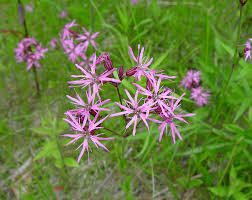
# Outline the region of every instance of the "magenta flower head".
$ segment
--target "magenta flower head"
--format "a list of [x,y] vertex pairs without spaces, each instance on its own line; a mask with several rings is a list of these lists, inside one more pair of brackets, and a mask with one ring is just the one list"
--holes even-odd
[[58,42],[57,38],[53,38],[49,43],[53,49],[55,48]]
[[207,99],[211,96],[210,95],[208,92],[204,92],[202,87],[197,87],[199,88],[192,88],[191,99],[195,99],[193,100],[195,101],[197,105],[202,107],[204,104],[208,104],[208,103]]
[[201,79],[200,74],[201,76],[201,72],[200,71],[190,70],[189,70],[186,75],[187,76],[184,76],[180,84],[180,87],[184,86],[186,90],[187,89],[192,90],[192,88],[198,87],[200,83]]
[[15,57],[18,63],[19,62],[26,62],[27,64],[27,68],[25,69],[29,70],[32,66],[39,67],[40,67],[40,63],[37,61],[40,60],[42,58],[44,58],[44,53],[48,51],[48,49],[46,48],[42,48],[42,46],[41,44],[37,44],[35,39],[33,38],[24,38],[24,39],[20,41],[17,48],[15,49],[14,50],[16,54]]
[[120,108],[120,109],[124,110],[124,111],[110,115],[110,117],[113,117],[121,115],[127,115],[131,119],[129,123],[126,125],[125,130],[125,131],[134,123],[133,131],[133,135],[134,137],[136,132],[137,122],[142,120],[146,126],[149,132],[149,126],[146,120],[148,116],[150,109],[150,105],[149,103],[145,103],[141,105],[139,105],[139,104],[141,100],[138,100],[138,95],[139,93],[137,89],[134,99],[132,97],[126,89],[125,88],[125,93],[126,93],[130,101],[125,100],[126,104],[126,106],[120,104],[116,102],[115,102]]
[[92,64],[93,59],[95,55],[95,53],[94,53],[88,58],[85,53],[81,53],[80,56],[82,59],[82,61],[78,64],[86,70],[88,70],[88,68],[90,68]]
[[151,91],[150,90],[150,86],[147,85],[148,90],[139,85],[135,83],[132,83],[139,89],[139,93],[146,96],[146,101],[150,102],[149,103],[149,104],[158,106],[162,111],[164,114],[165,116],[166,114],[165,110],[170,110],[168,111],[172,113],[172,111],[168,104],[165,102],[171,99],[176,99],[176,98],[170,95],[171,91],[172,90],[163,90],[163,89],[160,84],[161,84],[162,78],[159,78],[157,82],[154,77],[148,81],[152,82]]
[[66,18],[68,15],[67,11],[63,10],[58,14],[59,19],[60,18]]
[[138,53],[136,58],[133,52],[131,47],[129,47],[129,54],[136,63],[136,66],[128,70],[126,73],[127,76],[131,76],[135,77],[137,81],[141,81],[141,77],[144,76],[149,77],[149,74],[152,74],[153,72],[148,66],[152,64],[153,59],[152,57],[149,61],[147,57],[143,57],[144,52],[144,48],[143,46],[139,55],[140,48],[140,44],[138,44]]
[[83,100],[76,91],[75,91],[77,99],[67,95],[67,98],[71,100],[73,104],[77,106],[77,109],[74,109],[69,111],[67,111],[72,113],[72,115],[76,116],[80,116],[83,121],[85,122],[89,119],[91,119],[91,118],[90,114],[95,116],[99,111],[109,111],[111,110],[107,108],[103,108],[102,106],[109,101],[111,100],[109,99],[103,101],[95,102],[95,98],[96,94],[94,92],[92,95],[91,89],[92,88],[88,87],[88,93],[86,90],[86,96],[87,102],[86,104]]
[[98,136],[105,134],[103,133],[96,135],[95,136],[95,132],[99,129],[101,129],[104,127],[99,126],[106,118],[107,120],[108,115],[102,119],[97,122],[95,121],[97,120],[99,116],[99,111],[96,115],[93,120],[88,119],[90,120],[83,122],[82,122],[77,118],[72,115],[70,111],[66,113],[67,118],[63,120],[70,124],[72,128],[72,130],[76,133],[70,134],[66,134],[62,135],[62,136],[71,138],[72,140],[66,144],[68,145],[82,139],[82,141],[78,148],[75,150],[77,150],[81,147],[83,148],[82,149],[78,158],[77,162],[79,163],[81,158],[85,152],[86,151],[87,151],[88,157],[88,163],[89,161],[89,150],[92,151],[88,143],[89,140],[94,143],[94,144],[98,149],[98,146],[104,149],[109,152],[109,150],[99,141],[102,140],[111,140],[115,139],[113,137],[107,138],[100,137]]
[[30,1],[30,5],[25,5],[25,10],[28,12],[33,12],[34,8],[34,4],[33,6],[32,1]]
[[82,34],[78,34],[78,36],[77,40],[81,40],[84,44],[85,48],[87,48],[91,42],[91,44],[95,50],[96,48],[96,44],[94,40],[99,34],[99,32],[97,32],[91,35],[90,32],[88,32],[83,26],[82,29],[84,32],[83,36]]
[[83,87],[83,88],[89,85],[90,87],[92,84],[93,88],[93,92],[97,94],[98,96],[98,90],[99,90],[101,85],[107,82],[121,83],[120,82],[122,81],[112,78],[108,77],[117,69],[115,68],[111,70],[103,72],[100,76],[96,72],[96,56],[95,54],[93,58],[93,62],[91,65],[90,70],[86,70],[77,64],[76,65],[77,68],[80,69],[83,74],[84,75],[73,75],[70,77],[78,78],[82,78],[82,79],[74,81],[70,81],[67,83],[69,83],[77,86],[69,86],[72,87]]
[[165,110],[165,112],[161,112],[160,116],[163,121],[161,121],[153,119],[148,119],[150,120],[157,123],[161,123],[161,125],[159,127],[160,134],[159,139],[159,143],[161,140],[165,129],[166,131],[166,136],[168,127],[167,127],[169,124],[174,144],[176,143],[176,134],[180,140],[183,140],[177,128],[178,124],[177,126],[174,122],[174,120],[178,120],[187,124],[189,123],[182,118],[184,117],[188,117],[195,116],[195,114],[194,113],[184,114],[178,113],[180,114],[174,114],[176,109],[180,107],[180,105],[179,103],[184,95],[186,94],[184,93],[181,97],[177,99],[175,103],[174,102],[173,98],[170,103],[170,108],[172,112],[168,111],[170,110]]

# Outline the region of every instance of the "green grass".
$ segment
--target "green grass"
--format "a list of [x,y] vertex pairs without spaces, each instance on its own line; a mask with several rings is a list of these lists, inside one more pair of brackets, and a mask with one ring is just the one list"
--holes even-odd
[[[181,106],[186,111],[196,113],[196,117],[190,119],[190,126],[183,126],[179,129],[183,138],[174,145],[170,136],[163,138],[161,143],[158,142],[159,133],[156,125],[152,127],[150,136],[144,127],[140,127],[135,137],[130,136],[126,139],[119,137],[113,142],[109,141],[103,142],[111,152],[107,153],[103,150],[92,148],[89,165],[85,154],[78,166],[76,162],[79,151],[75,152],[73,146],[65,146],[67,140],[59,136],[68,131],[68,126],[62,119],[66,110],[72,107],[65,95],[75,93],[67,86],[71,74],[79,73],[61,49],[49,51],[41,62],[41,68],[37,69],[41,91],[41,98],[36,97],[36,89],[32,72],[25,70],[25,63],[16,63],[13,49],[17,47],[19,39],[14,34],[0,33],[0,166],[0,199],[77,199],[252,199],[252,64],[241,59],[236,66],[228,85],[225,89],[232,67],[233,57],[236,47],[239,13],[238,0],[208,1],[176,1],[177,4],[166,4],[170,1],[142,0],[140,4],[132,5],[126,0],[91,0],[87,1],[73,0],[60,1],[40,0],[34,2],[35,7],[34,12],[25,14],[29,33],[45,46],[52,38],[57,37],[63,25],[77,18],[77,23],[91,30],[99,31],[100,35],[96,40],[99,45],[98,52],[109,52],[116,67],[124,65],[128,70],[132,64],[128,55],[128,45],[137,50],[137,44],[144,45],[146,56],[155,58],[151,67],[157,70],[165,70],[165,74],[178,76],[174,82],[165,82],[166,86],[176,89],[176,93],[181,95],[184,91],[177,86],[188,69],[196,69],[202,72],[203,85],[212,95],[209,105],[202,108],[195,106],[188,91]],[[0,30],[14,30],[20,32],[24,31],[18,22],[16,1],[1,0],[1,19]],[[243,44],[252,32],[251,17],[252,3],[248,2],[243,11],[241,30],[241,38],[237,44]],[[105,93],[114,101],[118,101],[114,87],[105,85]],[[33,158],[25,170],[14,179],[11,178],[29,158]],[[111,119],[104,124],[117,131],[122,121],[116,124]],[[57,16],[62,9],[68,10],[69,17],[60,20]],[[64,186],[64,190],[56,191],[60,186]],[[107,132],[108,137],[113,135]],[[30,3],[24,0],[24,4]]]

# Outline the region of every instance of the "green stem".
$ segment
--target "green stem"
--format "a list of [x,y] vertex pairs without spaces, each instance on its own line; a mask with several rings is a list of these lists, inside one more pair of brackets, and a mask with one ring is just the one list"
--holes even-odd
[[39,84],[38,80],[37,73],[35,66],[32,67],[33,72],[36,85],[37,93],[38,96],[40,96],[40,91]]
[[[237,65],[239,61],[239,57],[237,56],[238,52],[238,47],[237,45],[240,39],[241,29],[242,15],[243,7],[244,6],[240,5],[240,13],[238,27],[237,37],[235,43],[235,51],[233,56],[231,72],[230,73],[227,81],[224,87],[222,92],[220,91],[221,92],[217,95],[216,100],[220,99],[220,103],[217,105],[216,110],[219,111],[223,103],[223,98],[225,95],[232,77],[234,70],[235,66]],[[218,121],[219,115],[220,117],[221,112],[218,112],[216,115],[215,121],[213,122],[214,124]]]

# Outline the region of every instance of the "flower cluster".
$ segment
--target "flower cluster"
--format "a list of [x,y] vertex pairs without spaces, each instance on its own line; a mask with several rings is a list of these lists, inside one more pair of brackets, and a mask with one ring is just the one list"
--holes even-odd
[[[90,147],[88,143],[89,140],[94,143],[96,147],[100,147],[108,151],[108,149],[98,140],[111,140],[115,138],[105,138],[97,137],[102,134],[95,135],[97,131],[103,129],[109,130],[101,125],[106,119],[123,115],[125,122],[124,132],[131,130],[134,137],[138,127],[143,122],[150,134],[149,122],[159,124],[160,135],[158,140],[161,141],[164,131],[167,135],[169,125],[174,144],[177,136],[181,140],[183,140],[177,128],[178,126],[176,122],[180,121],[189,124],[183,117],[190,117],[196,115],[192,113],[183,113],[180,104],[182,98],[185,94],[179,97],[175,97],[175,93],[172,89],[164,87],[161,84],[163,80],[169,80],[175,78],[175,76],[168,76],[159,71],[155,71],[150,68],[153,58],[149,59],[144,56],[144,47],[140,48],[138,44],[138,52],[136,57],[131,47],[129,47],[129,54],[135,63],[126,72],[123,66],[115,68],[109,54],[105,51],[97,58],[95,53],[90,64],[84,68],[78,64],[74,65],[83,73],[79,75],[72,75],[73,78],[78,78],[78,80],[69,81],[70,87],[80,87],[86,89],[85,95],[88,103],[84,102],[77,92],[76,94],[77,98],[67,96],[77,108],[66,112],[66,117],[65,121],[71,125],[71,130],[76,133],[63,135],[72,139],[68,144],[75,142],[83,137],[81,145],[77,149],[82,146],[82,149],[78,159],[78,163],[86,149],[89,158],[89,151]],[[104,116],[102,112],[111,110],[103,106],[111,99],[101,99],[105,95],[101,95],[103,86],[109,82],[112,88],[116,86],[120,103],[114,102],[120,108],[120,112]],[[135,90],[134,96],[126,89],[124,89],[127,99],[122,100],[120,92],[121,81],[126,78],[132,79]],[[144,87],[139,82],[143,78],[147,81]],[[118,78],[113,75],[117,70]],[[97,101],[95,100],[97,96]]]
[[180,84],[180,88],[184,86],[186,90],[187,89],[191,91],[191,96],[190,98],[194,100],[198,106],[203,106],[204,104],[208,104],[208,103],[207,99],[211,96],[210,95],[208,92],[204,92],[202,86],[200,86],[201,82],[201,76],[200,78],[201,72],[199,71],[193,70],[189,70],[186,75],[187,76],[184,76]]
[[[88,60],[87,53],[88,46],[92,45],[95,50],[97,45],[94,40],[99,34],[99,32],[92,34],[85,29],[84,27],[80,27],[79,25],[74,22],[77,20],[73,20],[72,22],[65,25],[63,29],[59,35],[61,44],[65,52],[65,54],[68,54],[68,59],[73,63],[77,63],[82,66],[85,64],[85,69],[89,65],[90,59],[91,61],[94,55],[93,56],[92,54]],[[79,32],[80,28],[81,28],[83,32],[81,35]]]
[[21,62],[26,62],[27,64],[27,68],[25,69],[29,70],[33,65],[36,67],[40,67],[40,63],[37,61],[40,60],[42,58],[44,58],[44,53],[48,51],[48,49],[46,48],[42,48],[41,42],[40,44],[37,44],[35,39],[33,38],[24,38],[24,39],[20,41],[17,48],[15,49],[14,50],[16,54],[15,57],[18,63]]

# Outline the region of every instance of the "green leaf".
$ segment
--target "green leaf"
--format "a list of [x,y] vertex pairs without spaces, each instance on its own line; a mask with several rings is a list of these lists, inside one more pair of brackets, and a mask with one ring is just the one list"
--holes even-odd
[[194,179],[196,180],[191,180],[189,184],[189,187],[198,187],[199,186],[204,182],[200,179]]
[[248,197],[247,199],[246,195],[241,192],[236,192],[238,193],[234,193],[233,195],[236,200],[248,200]]
[[217,196],[222,197],[227,197],[228,192],[228,188],[224,186],[220,186],[216,187],[212,187],[208,188],[211,192]]
[[248,108],[251,104],[252,98],[252,97],[248,97],[250,98],[245,98],[242,103],[242,104],[236,114],[234,118],[233,123],[235,123],[241,116]]
[[44,127],[34,127],[30,128],[32,131],[40,135],[48,135],[52,136],[53,134],[53,132],[51,128],[46,127],[42,126]]
[[66,165],[66,166],[71,167],[79,167],[79,165],[76,160],[77,159],[75,159],[71,157],[66,157],[65,156],[64,161]]
[[164,60],[172,50],[172,48],[169,49],[164,53],[151,65],[151,69],[153,70],[157,68]]
[[37,160],[42,158],[43,157],[50,157],[55,153],[53,152],[58,151],[56,142],[54,141],[47,141],[43,146],[40,152],[35,156],[34,160]]
[[130,84],[127,80],[123,79],[122,82],[122,83],[130,92],[135,93],[135,89],[133,88],[132,84]]

